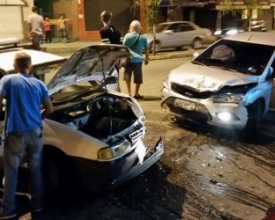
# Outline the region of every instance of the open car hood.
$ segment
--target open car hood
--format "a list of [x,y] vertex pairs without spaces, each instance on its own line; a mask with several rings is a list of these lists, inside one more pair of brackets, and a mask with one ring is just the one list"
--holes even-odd
[[99,45],[94,45],[82,48],[77,51],[66,61],[56,73],[52,79],[48,84],[49,93],[50,95],[57,92],[65,87],[84,81],[95,81],[100,84],[104,84],[104,79],[108,77],[112,72],[116,66],[126,61],[127,57],[131,56],[132,51],[126,47],[121,45],[105,44],[101,44]]

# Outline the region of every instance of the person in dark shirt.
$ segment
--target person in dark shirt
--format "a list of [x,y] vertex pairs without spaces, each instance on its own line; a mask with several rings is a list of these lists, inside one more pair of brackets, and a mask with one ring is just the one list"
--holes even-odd
[[103,24],[103,26],[100,30],[100,35],[102,42],[107,43],[116,44],[120,44],[122,43],[120,39],[121,38],[121,34],[120,34],[119,30],[117,30],[112,24],[111,26],[112,14],[110,11],[103,11],[101,14],[101,20]]

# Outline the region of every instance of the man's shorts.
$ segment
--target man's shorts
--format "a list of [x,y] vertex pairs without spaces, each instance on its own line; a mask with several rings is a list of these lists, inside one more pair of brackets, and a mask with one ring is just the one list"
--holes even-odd
[[141,84],[143,83],[142,68],[142,63],[134,63],[130,62],[126,64],[124,74],[124,80],[125,80],[131,81],[132,73],[134,77],[134,83],[137,84]]

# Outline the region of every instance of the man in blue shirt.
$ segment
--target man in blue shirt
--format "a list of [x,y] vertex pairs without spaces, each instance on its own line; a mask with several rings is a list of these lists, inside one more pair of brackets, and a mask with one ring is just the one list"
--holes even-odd
[[[15,55],[14,64],[15,69],[18,73],[4,76],[0,82],[0,111],[2,108],[2,102],[4,98],[6,100],[5,133],[5,140],[3,158],[4,156],[4,193],[2,203],[2,207],[0,211],[0,219],[10,219],[16,217],[16,210],[15,195],[17,184],[18,167],[20,166],[22,158],[26,155],[30,175],[31,197],[32,212],[38,212],[42,211],[42,198],[43,194],[41,168],[43,143],[42,142],[42,118],[53,112],[53,108],[48,93],[46,85],[41,81],[35,78],[30,75],[31,67],[31,57],[27,54],[23,52],[20,52]],[[43,104],[45,110],[41,116],[41,104]]]
[[143,80],[142,66],[143,62],[143,50],[145,50],[145,58],[144,62],[146,66],[147,65],[149,60],[149,50],[146,37],[141,34],[141,26],[139,21],[135,20],[130,23],[129,33],[126,34],[123,41],[123,45],[127,46],[129,48],[134,52],[136,53],[134,57],[133,55],[130,62],[126,64],[125,71],[125,75],[124,77],[128,91],[129,95],[131,95],[131,78],[133,73],[134,78],[134,82],[136,85],[135,91],[134,98],[138,99],[142,99],[144,97],[139,94],[140,85],[143,83]]

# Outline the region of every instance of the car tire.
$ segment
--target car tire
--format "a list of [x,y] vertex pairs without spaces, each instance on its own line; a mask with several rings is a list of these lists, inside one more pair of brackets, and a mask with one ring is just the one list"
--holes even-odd
[[253,132],[253,133],[257,132],[259,126],[262,118],[263,110],[263,105],[259,99],[252,104],[247,107],[248,113],[248,119],[245,127],[245,131],[250,132],[250,133]]
[[201,48],[202,44],[202,43],[201,39],[197,38],[196,37],[193,41],[192,46],[193,49],[197,49]]
[[45,149],[43,153],[42,170],[44,181],[44,185],[46,194],[44,195],[53,196],[63,196],[67,194],[69,193],[67,192],[72,192],[74,186],[75,180],[74,175],[74,171],[66,155],[59,151],[53,148],[49,147],[44,147],[50,149]]

